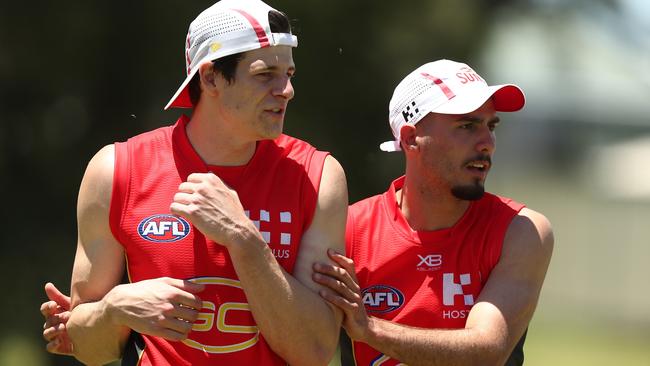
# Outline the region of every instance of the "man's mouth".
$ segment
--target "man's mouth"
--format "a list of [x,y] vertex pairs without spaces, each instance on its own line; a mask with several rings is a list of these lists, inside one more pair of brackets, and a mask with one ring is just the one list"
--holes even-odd
[[284,108],[276,107],[277,108],[273,108],[265,109],[265,112],[267,112],[277,116],[281,116],[283,115],[285,110]]
[[489,161],[472,161],[467,164],[466,165],[467,168],[474,169],[481,171],[487,171],[491,165]]

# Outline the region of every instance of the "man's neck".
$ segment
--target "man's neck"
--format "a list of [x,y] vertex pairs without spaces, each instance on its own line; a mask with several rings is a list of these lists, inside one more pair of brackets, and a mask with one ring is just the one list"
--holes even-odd
[[442,189],[435,187],[431,184],[424,181],[418,175],[407,175],[404,184],[401,190],[396,192],[397,202],[402,213],[413,230],[422,231],[432,231],[452,227],[463,215],[469,206],[470,202],[465,200],[461,200],[453,196],[449,190]]
[[240,137],[227,125],[214,118],[215,114],[210,114],[200,110],[195,110],[190,121],[187,125],[186,130],[189,141],[197,153],[207,165],[226,166],[239,166],[247,164],[255,153],[256,145],[256,141]]

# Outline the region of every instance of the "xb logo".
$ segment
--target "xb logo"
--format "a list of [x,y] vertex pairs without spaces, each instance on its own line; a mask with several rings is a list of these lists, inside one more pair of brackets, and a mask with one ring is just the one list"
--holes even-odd
[[438,254],[433,254],[425,256],[422,256],[418,254],[419,262],[417,266],[417,270],[422,271],[427,271],[438,270],[442,263],[442,255]]

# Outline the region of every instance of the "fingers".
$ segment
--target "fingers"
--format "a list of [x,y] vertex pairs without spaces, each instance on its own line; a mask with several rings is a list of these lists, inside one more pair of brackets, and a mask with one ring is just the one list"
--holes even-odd
[[350,258],[349,258],[333,249],[332,250],[331,248],[327,250],[328,255],[331,259],[351,273],[355,273],[354,268],[354,261]]
[[193,324],[189,322],[182,319],[173,318],[169,317],[171,318],[166,318],[160,322],[160,326],[165,329],[180,333],[184,336],[182,339],[186,338],[188,333],[191,331]]
[[199,311],[201,309],[195,309],[187,307],[183,305],[177,304],[173,304],[174,308],[166,313],[170,318],[174,318],[182,320],[190,323],[194,323],[198,319]]
[[201,292],[205,289],[205,285],[196,283],[186,280],[167,278],[163,279],[170,285],[182,291],[177,292],[170,300],[175,303],[179,304],[188,308],[199,310],[202,308],[202,300],[196,294]]
[[193,196],[191,193],[187,192],[180,192],[180,191],[175,194],[173,198],[173,202],[180,203],[186,205],[193,203]]
[[64,355],[72,355],[72,343],[68,341],[57,338],[50,342],[46,346],[46,350],[50,353]]
[[350,302],[360,302],[361,298],[356,289],[350,287],[349,285],[335,277],[330,276],[319,273],[314,273],[313,276],[314,281],[332,290],[340,296],[344,298]]
[[65,295],[58,290],[51,282],[46,283],[44,288],[47,296],[49,300],[51,300],[55,302],[65,310],[70,310],[70,297]]
[[46,348],[47,352],[55,354],[60,354],[58,351],[58,349],[60,345],[61,342],[57,339],[54,340],[47,343]]
[[196,190],[196,185],[191,186],[190,184],[194,183],[194,184],[207,182],[212,185],[223,186],[231,190],[233,189],[227,184],[219,177],[210,171],[209,173],[193,173],[188,176],[187,181],[188,185],[185,185],[185,183],[181,183],[179,187],[179,191],[184,191],[180,188],[190,187]]
[[41,304],[40,310],[41,314],[45,317],[51,316],[57,312],[58,306],[56,302],[54,301],[48,301]]
[[67,334],[67,332],[64,322],[51,327],[46,328],[43,332],[43,338],[48,342],[46,346],[47,351],[54,354],[71,355],[73,351],[72,344]]
[[205,289],[205,285],[191,281],[171,278],[165,278],[165,281],[170,285],[182,290],[193,294],[201,292]]
[[196,191],[197,185],[198,182],[183,182],[179,185],[178,189],[178,193],[179,192],[190,194],[194,193]]
[[319,295],[329,302],[343,310],[346,314],[346,318],[350,318],[352,314],[358,310],[360,305],[355,301],[351,301],[341,296],[336,292],[332,291],[328,289],[319,289]]
[[193,173],[189,175],[187,179],[187,182],[195,183],[199,183],[203,182],[205,178],[209,173]]
[[69,319],[70,315],[70,312],[66,311],[65,312],[58,314],[56,314],[46,317],[46,320],[44,324],[43,329],[47,329],[51,327],[55,327],[59,325],[60,324],[66,324]]
[[[328,277],[339,281],[348,288],[355,292],[359,292],[360,288],[354,275],[344,268],[329,264],[323,263],[315,263],[313,267],[315,272],[322,274],[326,277]],[[326,280],[326,278],[319,279],[322,281]]]
[[62,335],[63,335],[67,334],[65,324],[61,323],[47,327],[43,332],[43,338],[47,341],[49,342]]
[[170,212],[175,215],[184,217],[185,218],[189,220],[189,214],[188,205],[177,202],[172,202],[170,205]]

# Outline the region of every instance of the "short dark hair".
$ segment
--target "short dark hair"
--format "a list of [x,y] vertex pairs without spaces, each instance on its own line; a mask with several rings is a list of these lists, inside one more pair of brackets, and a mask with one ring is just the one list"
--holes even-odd
[[[229,85],[235,82],[236,68],[243,57],[244,53],[237,53],[232,55],[226,56],[212,61],[214,71],[220,73]],[[274,10],[268,12],[268,18],[271,32],[276,33],[291,33],[291,27],[288,17],[285,13]],[[189,96],[193,107],[195,107],[199,100],[201,95],[200,80],[200,74],[197,72],[193,77],[188,86]]]

